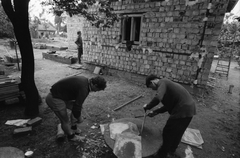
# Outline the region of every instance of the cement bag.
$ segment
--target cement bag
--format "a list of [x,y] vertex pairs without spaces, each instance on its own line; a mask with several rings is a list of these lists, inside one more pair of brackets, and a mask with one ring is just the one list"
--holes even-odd
[[118,158],[142,158],[142,151],[141,140],[141,136],[135,135],[137,134],[126,132],[122,132],[124,133],[118,134],[116,136],[113,152]]
[[115,140],[117,134],[120,134],[124,132],[128,132],[136,135],[139,135],[139,132],[136,124],[134,124],[131,122],[112,122],[114,123],[110,123],[109,126],[110,134],[110,138]]

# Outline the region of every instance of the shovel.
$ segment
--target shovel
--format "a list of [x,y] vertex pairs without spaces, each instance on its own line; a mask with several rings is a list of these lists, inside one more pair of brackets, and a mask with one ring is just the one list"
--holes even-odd
[[143,129],[145,122],[145,121],[147,114],[146,110],[144,110],[145,114],[144,112],[144,117],[143,122],[141,128],[140,135],[142,135]]

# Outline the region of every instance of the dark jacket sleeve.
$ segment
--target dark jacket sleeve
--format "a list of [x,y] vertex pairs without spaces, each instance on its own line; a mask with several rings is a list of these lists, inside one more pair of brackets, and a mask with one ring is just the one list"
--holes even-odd
[[151,102],[147,104],[146,109],[149,110],[151,109],[160,103],[159,99],[156,97],[155,97],[150,101]]
[[167,112],[167,108],[164,106],[162,106],[162,107],[155,110],[154,109],[154,113],[159,114],[159,113],[163,113]]
[[82,38],[80,37],[78,37],[75,42],[75,43],[78,47],[82,47]]

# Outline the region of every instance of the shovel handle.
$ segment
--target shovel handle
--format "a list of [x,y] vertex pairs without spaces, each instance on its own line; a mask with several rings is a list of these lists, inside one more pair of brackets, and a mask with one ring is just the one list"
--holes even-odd
[[147,115],[145,111],[144,118],[143,123],[142,123],[140,135],[142,135],[143,129],[145,122],[145,120]]

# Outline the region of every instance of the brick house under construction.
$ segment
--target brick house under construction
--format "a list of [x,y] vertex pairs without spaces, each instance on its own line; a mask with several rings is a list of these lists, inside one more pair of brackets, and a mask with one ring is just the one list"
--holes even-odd
[[121,1],[111,2],[115,12],[123,17],[111,28],[95,28],[89,23],[78,17],[69,17],[67,26],[68,30],[69,49],[76,49],[74,42],[77,36],[77,31],[81,29],[84,46],[84,50],[83,59],[90,65],[96,66],[97,65],[102,66],[107,72],[122,76],[134,81],[144,83],[145,76],[151,74],[155,74],[160,77],[166,77],[174,81],[187,84],[193,82],[197,72],[197,62],[198,54],[196,54],[196,47],[201,46],[206,49],[206,53],[203,52],[203,60],[202,69],[197,77],[199,85],[206,85],[207,83],[214,54],[224,16],[228,6],[228,1],[224,0],[143,0],[123,0]]

